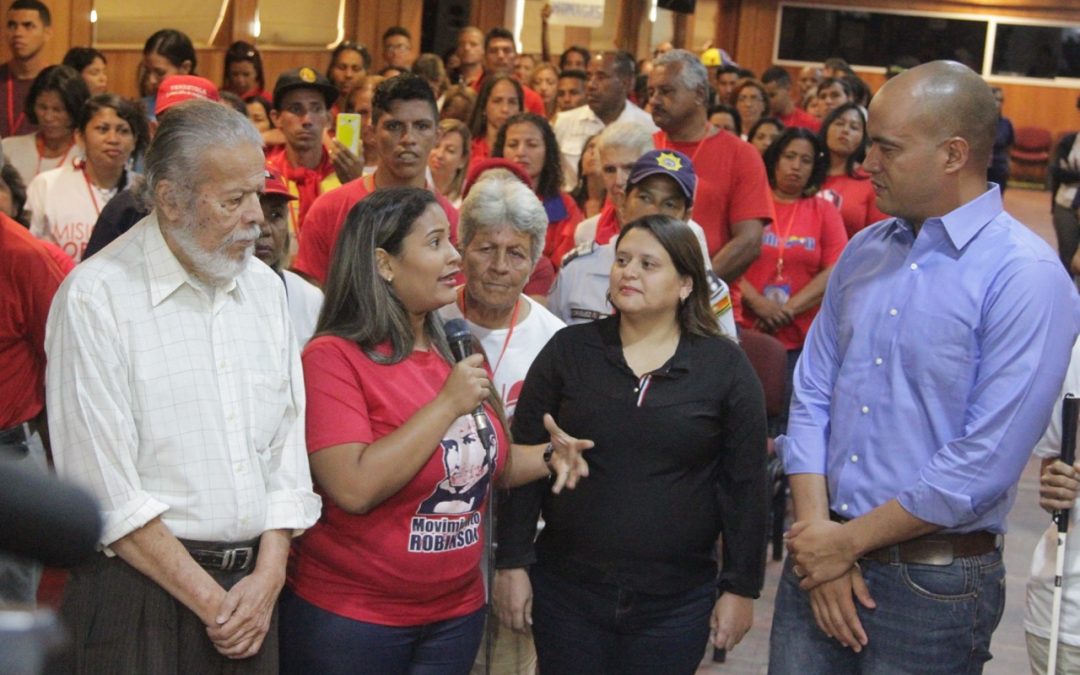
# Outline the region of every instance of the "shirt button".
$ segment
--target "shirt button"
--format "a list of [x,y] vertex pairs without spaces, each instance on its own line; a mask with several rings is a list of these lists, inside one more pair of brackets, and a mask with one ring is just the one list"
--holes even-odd
[[889,312],[890,316],[895,316],[898,314],[898,310],[894,308],[892,309],[890,309]]
[[858,459],[858,455],[852,455],[851,457],[851,461],[853,462],[857,462],[859,458]]
[[878,357],[874,359],[874,364],[878,366],[882,365],[883,361],[882,357]]
[[237,474],[243,473],[243,471],[244,467],[242,463],[237,463],[234,465],[234,469]]
[[639,387],[636,387],[632,390],[636,393],[638,393],[640,389]]
[[911,263],[910,268],[913,271],[918,269],[918,264],[916,263]]
[[231,412],[228,416],[228,421],[232,422],[236,420],[236,414]]
[[870,413],[868,412],[870,411],[869,407],[864,405],[864,406],[861,407],[861,412],[864,414]]
[[841,504],[840,509],[841,511],[846,512],[848,509],[848,505],[846,504]]

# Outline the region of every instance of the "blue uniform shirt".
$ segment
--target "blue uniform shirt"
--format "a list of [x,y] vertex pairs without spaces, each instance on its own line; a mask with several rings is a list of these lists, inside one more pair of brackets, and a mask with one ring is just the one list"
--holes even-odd
[[1068,364],[1071,347],[1080,327],[1080,311],[1076,291],[1049,245],[1003,210],[999,190],[996,186],[943,217],[926,220],[916,238],[912,225],[894,217],[870,227],[854,237],[833,270],[819,314],[810,331],[797,368],[787,436],[780,441],[786,472],[826,475],[831,510],[855,518],[894,498],[912,515],[956,532],[986,530],[1001,533],[1015,494],[1015,486],[1035,444],[1046,427]]

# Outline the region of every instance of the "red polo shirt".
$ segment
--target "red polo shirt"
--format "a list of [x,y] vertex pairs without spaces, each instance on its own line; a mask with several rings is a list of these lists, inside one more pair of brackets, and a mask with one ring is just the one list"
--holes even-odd
[[0,214],[0,429],[6,429],[36,417],[44,406],[44,382],[46,358],[44,350],[45,326],[51,301],[64,276],[56,263],[45,248],[23,227],[6,215]]
[[[291,268],[324,285],[335,245],[347,215],[354,205],[375,190],[373,173],[323,194],[315,201],[307,215],[304,228],[299,234],[299,250]],[[458,212],[444,196],[435,191],[436,199],[445,212],[449,221],[451,241],[457,243]]]

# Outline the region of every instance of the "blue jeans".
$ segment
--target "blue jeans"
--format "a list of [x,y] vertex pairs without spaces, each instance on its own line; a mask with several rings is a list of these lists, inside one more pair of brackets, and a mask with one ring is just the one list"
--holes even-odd
[[476,657],[483,631],[486,607],[464,616],[426,625],[405,627],[389,626],[358,621],[326,611],[300,598],[287,587],[281,593],[279,611],[280,673],[285,674],[308,675],[314,673],[322,675],[467,675]]
[[692,675],[703,658],[710,631],[709,621],[716,597],[715,583],[709,583],[687,592],[673,595],[650,595],[611,585],[582,583],[570,580],[535,565],[530,572],[533,589],[533,631],[540,671],[544,675],[656,674],[675,675],[684,673]]
[[981,673],[991,655],[989,648],[992,633],[1000,621],[1005,601],[1005,571],[1000,550],[983,555],[956,559],[952,564],[943,566],[859,561],[876,609],[868,609],[854,601],[869,642],[859,654],[828,637],[816,626],[807,593],[801,590],[792,571],[792,558],[788,558],[779,584],[770,639],[769,671],[770,675],[861,674],[939,673],[952,675]]

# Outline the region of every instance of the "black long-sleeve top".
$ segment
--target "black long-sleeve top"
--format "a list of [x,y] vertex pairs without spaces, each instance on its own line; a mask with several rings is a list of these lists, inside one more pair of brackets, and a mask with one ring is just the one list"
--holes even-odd
[[[673,357],[659,369],[639,379],[624,361],[617,316],[564,329],[553,337],[533,362],[518,401],[512,426],[515,441],[530,444],[549,440],[541,418],[550,411],[561,428],[574,437],[593,440],[596,447],[585,452],[591,473],[574,489],[553,496],[543,480],[510,491],[500,499],[497,522],[497,568],[522,567],[537,563],[565,577],[588,582],[612,583],[652,594],[679,593],[717,578],[714,542],[723,531],[723,567],[717,582],[720,590],[757,598],[763,583],[767,520],[766,423],[761,385],[740,347],[726,338],[683,334]],[[534,545],[533,538],[541,509],[546,525]]]
[[1078,134],[1074,132],[1062,137],[1055,148],[1050,161],[1051,188],[1050,192],[1052,204],[1058,188],[1062,183],[1073,183],[1080,182],[1080,172],[1061,166],[1061,161],[1067,159]]

